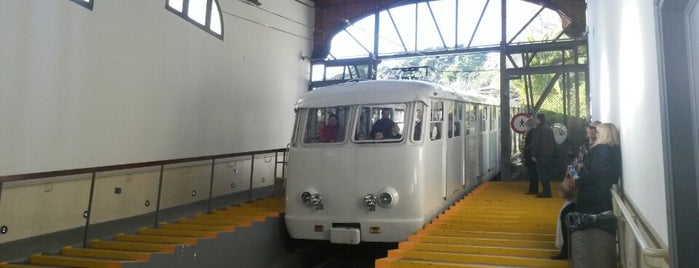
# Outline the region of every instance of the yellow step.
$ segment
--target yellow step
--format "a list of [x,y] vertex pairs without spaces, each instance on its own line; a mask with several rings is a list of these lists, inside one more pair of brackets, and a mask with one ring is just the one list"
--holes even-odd
[[[266,219],[267,217],[273,217],[278,216],[277,213],[264,212],[258,213],[249,213],[237,211],[221,210],[215,210],[210,212],[212,213],[210,214],[204,214],[207,215],[213,215],[222,216],[242,218],[256,217],[260,217]],[[270,216],[270,214],[274,214],[272,215]]]
[[555,218],[548,219],[534,220],[492,220],[475,218],[467,219],[457,219],[439,218],[432,221],[433,224],[470,225],[491,225],[514,226],[520,226],[528,228],[556,228],[556,223]]
[[200,219],[186,218],[182,218],[176,221],[182,224],[200,225],[213,226],[251,226],[252,221],[248,220],[240,219]]
[[110,241],[109,241],[95,240],[89,242],[89,248],[115,250],[137,251],[144,252],[161,252],[174,253],[176,245],[168,244],[149,243],[137,242]]
[[400,242],[398,249],[404,250],[417,251],[443,252],[447,253],[474,254],[497,255],[512,256],[538,258],[548,258],[558,253],[558,249],[534,249],[530,248],[508,247],[480,246],[455,244],[438,244],[428,243],[406,242]]
[[496,265],[521,266],[540,267],[563,268],[568,268],[568,262],[566,261],[551,260],[547,258],[531,258],[493,255],[461,254],[434,252],[409,251],[397,249],[389,251],[388,258],[405,259],[412,259],[428,261],[447,262],[483,264]]
[[284,202],[255,202],[253,203],[243,203],[238,206],[241,207],[246,207],[259,208],[278,209],[276,210],[282,209],[286,206]]
[[193,218],[200,219],[231,219],[231,220],[235,219],[245,221],[266,221],[267,217],[268,216],[260,215],[239,215],[227,213],[220,213],[216,214],[196,214]]
[[210,238],[214,238],[218,236],[218,233],[214,231],[203,231],[189,230],[167,229],[163,229],[145,228],[139,228],[138,233],[146,235],[153,235],[172,236],[189,237]]
[[264,209],[245,207],[228,207],[226,208],[218,211],[226,213],[234,214],[247,215],[257,215],[264,216],[275,217],[279,216],[280,212],[279,210],[269,209],[266,210]]
[[94,258],[109,259],[121,260],[144,261],[148,261],[150,258],[150,253],[131,251],[109,250],[101,249],[79,248],[74,248],[69,246],[61,249],[61,254],[65,256],[80,257]]
[[530,248],[547,249],[555,249],[555,245],[554,241],[539,241],[519,240],[499,239],[477,238],[449,237],[443,236],[412,235],[408,237],[408,241],[426,243],[447,244],[466,245],[487,246],[510,247]]
[[436,228],[429,229],[427,228],[416,231],[416,235],[421,235],[442,236],[459,237],[481,238],[504,239],[522,240],[543,241],[555,241],[555,234],[520,233],[496,232],[479,231],[457,230],[447,230]]
[[473,263],[462,263],[435,261],[411,260],[403,259],[388,258],[383,258],[375,260],[375,268],[421,268],[425,267],[434,268],[490,268],[509,267],[511,266],[489,265]]
[[438,228],[452,230],[462,230],[481,231],[504,232],[527,233],[535,233],[548,234],[555,233],[556,229],[555,225],[543,227],[524,226],[518,225],[490,224],[472,224],[468,225],[462,224],[454,224],[442,222],[436,220],[425,227],[428,228]]
[[164,224],[159,224],[158,228],[167,229],[185,230],[206,231],[229,231],[227,232],[235,231],[235,226],[225,225],[203,225],[189,224],[167,223],[162,223]]
[[141,235],[126,234],[120,233],[122,234],[117,234],[113,239],[117,241],[132,242],[157,243],[155,244],[178,244],[195,245],[199,239],[192,237],[183,237],[163,236]]
[[20,263],[13,263],[3,262],[1,263],[0,264],[0,268],[46,268],[57,267],[55,266],[35,265]]
[[29,257],[30,264],[48,265],[59,266],[79,267],[98,268],[120,268],[123,261],[113,260],[96,259],[84,258],[61,256],[44,255],[40,254],[36,254]]

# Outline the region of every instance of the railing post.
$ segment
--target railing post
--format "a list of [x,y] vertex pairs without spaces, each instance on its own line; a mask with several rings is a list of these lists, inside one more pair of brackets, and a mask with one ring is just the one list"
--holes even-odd
[[156,205],[155,215],[154,228],[158,228],[159,216],[159,212],[161,201],[161,196],[163,179],[164,169],[164,165],[161,165],[159,178],[158,191]]
[[213,189],[214,174],[215,164],[216,159],[214,157],[211,162],[211,172],[210,179],[209,196],[207,209],[207,213],[210,214],[211,214],[212,211],[211,206],[212,208]]
[[252,193],[253,188],[253,184],[254,166],[255,156],[254,152],[251,156],[251,167],[250,171],[249,188],[249,201],[252,201],[253,199],[253,191]]
[[275,152],[274,167],[274,173],[273,173],[274,175],[275,181],[277,177],[277,166],[279,163],[278,159],[278,155],[279,151]]
[[285,150],[283,153],[283,157],[282,174],[282,178],[283,176],[286,180],[286,175],[285,171],[287,164],[287,157],[288,147],[286,152]]
[[91,214],[92,204],[94,193],[95,180],[96,176],[96,172],[93,172],[92,174],[90,191],[89,196],[89,200],[88,207],[86,215],[84,215],[86,218],[86,222],[84,230],[83,245],[84,248],[88,247],[87,246],[88,235],[90,220]]

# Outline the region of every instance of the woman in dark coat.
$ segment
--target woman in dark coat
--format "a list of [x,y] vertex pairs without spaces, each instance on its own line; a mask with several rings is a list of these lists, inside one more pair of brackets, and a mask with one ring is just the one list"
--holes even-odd
[[612,202],[611,187],[618,182],[621,174],[621,156],[618,130],[613,124],[604,123],[597,126],[597,139],[591,148],[579,179],[574,181],[577,192],[577,198],[575,212],[577,212],[578,224],[581,220],[590,226],[573,231],[571,235],[571,242],[573,267],[616,267],[616,227],[612,211]]
[[597,126],[597,140],[592,146],[586,159],[583,171],[579,179],[575,181],[577,192],[577,203],[575,211],[582,213],[592,214],[596,214],[612,210],[612,198],[610,190],[613,184],[617,183],[620,177],[621,171],[621,157],[617,127],[609,123],[604,123]]

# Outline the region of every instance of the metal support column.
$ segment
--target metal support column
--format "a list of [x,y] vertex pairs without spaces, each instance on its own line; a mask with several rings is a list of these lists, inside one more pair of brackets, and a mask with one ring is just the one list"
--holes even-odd
[[501,149],[501,179],[506,180],[510,180],[511,156],[512,149],[511,138],[511,133],[509,125],[510,116],[510,94],[509,75],[507,71],[506,60],[507,62],[507,52],[506,17],[507,11],[506,0],[501,0],[501,27],[500,58],[500,117],[501,133],[500,137]]

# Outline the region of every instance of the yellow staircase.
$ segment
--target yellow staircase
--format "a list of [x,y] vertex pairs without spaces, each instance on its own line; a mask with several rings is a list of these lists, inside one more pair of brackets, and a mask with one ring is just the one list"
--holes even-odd
[[152,254],[168,254],[173,253],[178,245],[195,245],[199,239],[209,239],[216,238],[220,232],[234,232],[236,227],[250,226],[253,221],[264,221],[269,217],[278,217],[284,209],[284,199],[279,197],[270,197],[251,202],[216,210],[209,214],[198,214],[190,218],[183,218],[174,223],[162,223],[156,228],[140,228],[136,234],[118,234],[111,241],[97,240],[90,241],[87,248],[74,248],[69,246],[62,248],[59,255],[49,255],[37,254],[29,257],[29,264],[0,263],[0,268],[35,267],[76,267],[115,268],[122,267],[122,264],[133,262],[148,262]]
[[[486,182],[415,234],[409,237],[407,241],[399,243],[398,249],[389,251],[387,257],[376,260],[375,268],[429,267],[433,268],[452,267],[569,267],[569,262],[548,259],[559,251],[555,246],[556,226],[558,214],[563,202],[562,198],[538,198],[524,194],[528,187],[528,183],[516,182]],[[554,190],[559,184],[552,184]]]

